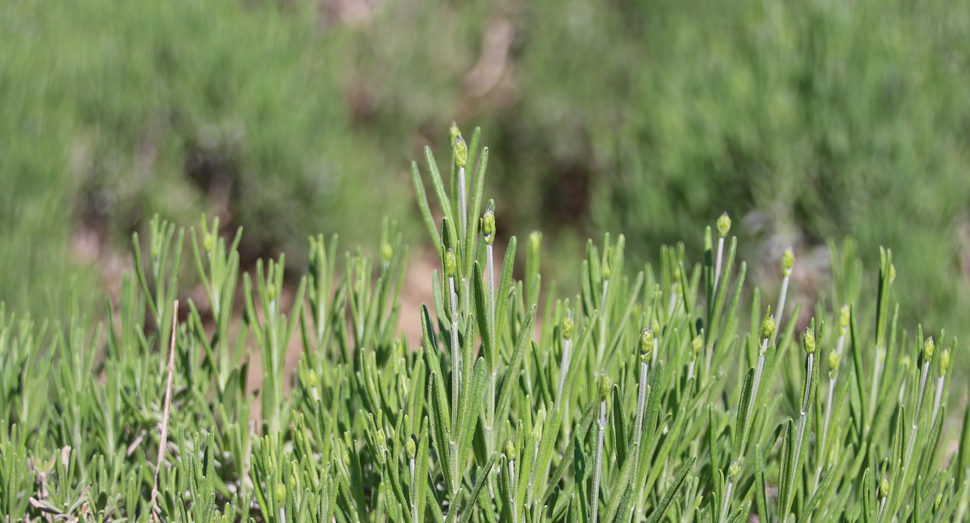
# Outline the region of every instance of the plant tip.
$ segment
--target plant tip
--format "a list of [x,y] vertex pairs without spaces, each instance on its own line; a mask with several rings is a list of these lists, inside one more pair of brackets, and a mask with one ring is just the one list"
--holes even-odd
[[731,227],[731,220],[727,212],[724,212],[717,220],[716,225],[718,232],[719,237],[723,238],[727,237]]
[[790,276],[794,265],[794,254],[791,246],[785,250],[783,257],[782,263],[783,273],[786,277]]

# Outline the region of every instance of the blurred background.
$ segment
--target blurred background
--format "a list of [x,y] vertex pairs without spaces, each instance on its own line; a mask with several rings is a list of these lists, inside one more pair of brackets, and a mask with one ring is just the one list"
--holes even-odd
[[116,292],[121,273],[131,266],[130,235],[145,229],[154,212],[184,225],[196,224],[201,213],[220,217],[227,233],[244,226],[243,263],[284,252],[292,269],[301,270],[307,234],[339,232],[342,248],[376,248],[382,214],[393,218],[417,253],[428,247],[411,188],[410,164],[427,144],[447,160],[447,127],[455,119],[468,137],[477,125],[491,151],[486,197],[495,197],[501,238],[544,230],[544,275],[572,289],[585,239],[609,232],[626,234],[628,252],[638,261],[653,260],[662,244],[684,240],[693,261],[700,261],[704,228],[727,210],[749,265],[749,281],[776,289],[782,250],[791,244],[797,257],[793,293],[806,300],[827,289],[828,240],[853,236],[874,284],[880,245],[893,249],[898,275],[895,287],[904,318],[964,333],[970,259],[970,4],[964,0],[731,0],[471,0],[168,0],[161,2],[7,0],[0,5],[0,297],[11,309],[55,316],[64,305],[70,278],[84,296]]

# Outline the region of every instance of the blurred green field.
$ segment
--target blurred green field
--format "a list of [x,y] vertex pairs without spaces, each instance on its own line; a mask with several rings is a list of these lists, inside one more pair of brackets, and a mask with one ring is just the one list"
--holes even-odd
[[[897,286],[904,316],[965,332],[959,313],[966,305],[970,252],[970,4],[954,0],[915,2],[896,0],[778,2],[537,0],[533,2],[286,1],[226,0],[129,3],[113,0],[43,3],[12,0],[0,7],[0,296],[12,309],[57,314],[65,300],[67,275],[76,274],[81,288],[110,287],[132,231],[144,230],[153,212],[182,223],[194,223],[204,210],[246,230],[243,254],[251,259],[281,250],[298,254],[308,233],[340,233],[343,245],[374,244],[379,220],[359,218],[375,212],[397,218],[408,240],[421,239],[408,166],[427,142],[446,155],[438,139],[453,119],[467,129],[479,124],[493,153],[488,194],[498,194],[499,234],[522,236],[535,227],[546,231],[550,275],[560,254],[580,252],[583,238],[606,231],[626,233],[628,252],[644,261],[657,256],[660,244],[692,234],[728,210],[745,245],[758,246],[744,257],[762,260],[756,281],[775,281],[782,248],[792,244],[798,257],[795,286],[811,296],[827,285],[826,237],[854,236],[863,259],[875,268],[880,244],[892,248],[902,284]],[[701,237],[686,248],[700,250]]]

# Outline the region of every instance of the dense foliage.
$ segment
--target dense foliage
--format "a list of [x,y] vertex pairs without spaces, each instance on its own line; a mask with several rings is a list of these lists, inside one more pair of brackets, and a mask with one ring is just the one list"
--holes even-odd
[[[0,264],[0,300],[46,313],[49,292],[56,310],[66,301],[55,277],[76,268],[68,251],[81,232],[97,234],[109,261],[156,212],[184,225],[205,210],[247,230],[242,247],[245,268],[255,256],[285,250],[294,269],[304,265],[306,235],[334,229],[355,243],[376,244],[378,225],[351,212],[373,203],[399,222],[406,240],[414,242],[419,222],[405,191],[408,160],[449,121],[479,121],[501,155],[493,165],[489,190],[502,207],[502,238],[542,227],[552,259],[578,255],[584,238],[612,229],[626,232],[631,260],[659,262],[657,244],[676,242],[726,210],[734,217],[744,257],[760,261],[750,280],[776,292],[776,257],[787,244],[805,254],[797,272],[825,275],[826,265],[808,261],[824,238],[854,236],[867,263],[878,264],[878,245],[891,246],[908,284],[897,290],[906,320],[963,329],[951,312],[965,306],[970,249],[967,203],[970,198],[970,46],[970,3],[955,0],[919,3],[897,0],[778,2],[538,0],[533,2],[357,0],[168,2],[132,5],[118,0],[42,3],[12,0],[0,8],[0,257],[24,262]],[[547,263],[543,271],[572,286],[567,263]],[[89,270],[78,288],[98,287]],[[702,252],[688,242],[691,257]]]
[[[412,167],[420,209],[442,263],[433,276],[434,302],[421,308],[422,336],[416,348],[398,331],[399,297],[407,250],[391,222],[384,223],[378,258],[348,252],[340,265],[335,239],[310,238],[309,266],[295,294],[286,290],[282,257],[239,276],[238,236],[221,238],[216,223],[185,230],[155,219],[145,240],[133,237],[136,271],[126,276],[119,303],[106,303],[105,320],[76,308],[67,323],[40,324],[0,312],[0,510],[9,520],[136,521],[385,522],[739,522],[756,513],[761,521],[967,521],[970,498],[970,432],[946,412],[955,339],[902,328],[893,300],[895,271],[890,251],[882,251],[876,296],[860,294],[862,274],[849,244],[833,258],[834,284],[827,299],[817,301],[807,325],[800,325],[801,304],[785,300],[795,256],[786,253],[779,301],[756,290],[743,300],[748,265],[736,260],[737,242],[726,214],[702,235],[703,263],[688,262],[683,244],[661,249],[659,266],[632,267],[626,263],[624,236],[589,245],[575,275],[581,293],[564,301],[540,275],[541,234],[527,238],[525,271],[513,271],[517,239],[507,242],[504,261],[495,261],[496,208],[482,201],[488,149],[478,150],[479,131],[467,143],[454,127],[450,170],[442,173],[428,148],[427,175],[444,219],[436,223],[417,164]],[[185,257],[203,281],[204,294],[179,305],[178,282]],[[300,347],[295,372],[285,358],[290,347]],[[249,383],[257,361],[262,373]]]

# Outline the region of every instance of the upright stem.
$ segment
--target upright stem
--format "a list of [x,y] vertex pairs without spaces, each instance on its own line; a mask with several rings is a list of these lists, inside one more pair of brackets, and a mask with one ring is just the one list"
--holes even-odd
[[414,499],[414,491],[416,490],[415,473],[416,468],[415,459],[411,458],[409,461],[409,465],[411,482],[411,523],[418,523],[418,505],[417,500]]
[[718,238],[718,244],[716,260],[714,279],[714,284],[713,288],[716,290],[718,285],[721,272],[724,241],[723,237]]
[[[829,382],[829,388],[824,415],[824,419],[820,436],[820,457],[816,474],[815,482],[817,488],[826,456],[826,444],[828,432],[832,409],[833,398],[837,381],[839,367],[837,366],[830,370],[832,371]],[[844,344],[845,335],[841,334],[838,339],[835,352],[840,358]]]
[[590,523],[597,523],[598,507],[598,502],[601,474],[602,461],[604,438],[607,419],[606,418],[606,407],[607,403],[605,399],[602,399],[600,405],[600,416],[598,420],[598,427],[597,444],[594,464],[592,496],[590,500],[591,506],[591,514]]
[[[486,244],[486,276],[488,288],[488,311],[491,316],[492,321],[492,325],[495,325],[496,317],[495,319],[496,305],[494,274],[494,256],[493,245],[489,244]],[[497,341],[492,342],[497,345]]]
[[465,167],[463,166],[459,168],[459,197],[460,217],[461,235],[463,239],[467,233],[468,216],[467,215],[467,199],[466,190]]
[[778,307],[775,312],[775,316],[777,320],[778,329],[778,333],[783,332],[781,325],[784,313],[784,309],[790,278],[787,274],[783,279],[780,294]]
[[563,341],[563,352],[561,360],[560,378],[557,390],[556,401],[556,405],[560,404],[569,363],[570,363],[570,356],[571,340],[567,339]]
[[457,299],[455,287],[455,278],[450,275],[449,280],[451,323],[451,352],[452,374],[452,427],[457,427],[458,423],[458,409],[461,386],[461,368],[458,326],[457,303]]

